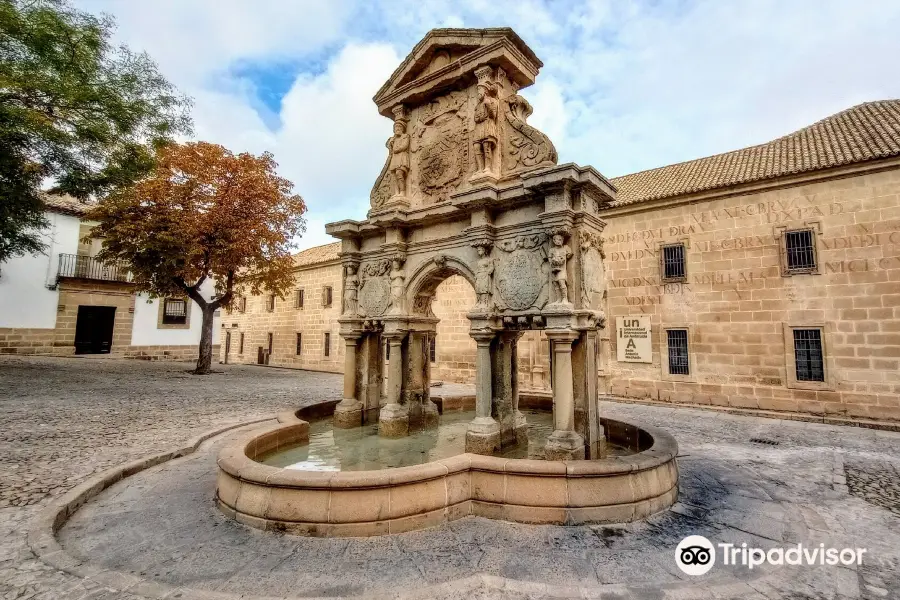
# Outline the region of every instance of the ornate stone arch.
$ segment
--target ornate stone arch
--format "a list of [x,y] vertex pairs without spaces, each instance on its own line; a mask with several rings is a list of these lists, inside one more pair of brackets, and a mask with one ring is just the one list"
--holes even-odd
[[420,265],[411,275],[407,289],[407,306],[411,307],[411,313],[416,315],[433,316],[431,305],[437,287],[450,276],[457,275],[463,277],[474,289],[475,281],[474,271],[462,260],[454,256],[439,254]]

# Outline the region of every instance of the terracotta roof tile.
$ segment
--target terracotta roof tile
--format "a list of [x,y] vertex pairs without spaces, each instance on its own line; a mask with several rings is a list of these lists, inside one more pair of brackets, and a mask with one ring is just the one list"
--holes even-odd
[[93,207],[93,203],[87,202],[83,202],[67,194],[44,194],[43,199],[46,210],[53,212],[78,216],[82,216],[88,212]]
[[341,246],[341,241],[329,244],[318,246],[304,250],[294,255],[293,258],[296,266],[301,267],[329,262],[338,259]]
[[831,116],[800,130],[767,143],[725,153],[618,177],[610,180],[618,189],[618,199],[614,205],[622,205],[683,195],[879,159],[900,156],[900,99],[863,103]]

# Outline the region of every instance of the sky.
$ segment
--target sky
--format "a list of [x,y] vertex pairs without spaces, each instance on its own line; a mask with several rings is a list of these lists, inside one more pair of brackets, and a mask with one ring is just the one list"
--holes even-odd
[[609,178],[766,142],[861,102],[900,97],[900,3],[896,0],[655,0],[640,1],[500,0],[394,0],[354,2],[339,0],[76,0],[75,5],[90,12],[111,14],[117,21],[116,41],[151,55],[164,75],[194,102],[195,139],[219,143],[236,152],[273,152],[281,175],[291,180],[308,205],[307,232],[297,243],[300,249],[334,241],[324,233],[324,223],[345,219],[365,219],[370,190],[385,160],[385,141],[391,134],[391,122],[377,113],[372,97],[419,39],[434,27],[512,27],[545,63],[535,85],[522,91],[535,109],[528,122],[550,135],[562,161],[592,166]]

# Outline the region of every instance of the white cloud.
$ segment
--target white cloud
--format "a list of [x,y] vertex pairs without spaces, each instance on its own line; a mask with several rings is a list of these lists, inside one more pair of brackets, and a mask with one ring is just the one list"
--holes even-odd
[[[529,121],[552,137],[562,160],[593,165],[606,175],[613,176],[768,141],[861,101],[900,96],[900,38],[896,34],[900,4],[891,0],[823,0],[815,4],[778,1],[665,0],[653,3],[463,0],[449,4],[416,0],[388,0],[378,3],[260,0],[159,0],[155,2],[127,2],[120,0],[79,0],[78,5],[94,12],[109,11],[119,20],[119,38],[133,48],[148,50],[168,78],[195,99],[195,136],[239,150],[272,151],[283,175],[291,179],[309,204],[308,229],[302,247],[330,241],[323,232],[324,222],[365,216],[369,191],[385,159],[384,143],[390,132],[389,121],[378,115],[371,97],[407,52],[431,27],[512,26],[546,63],[536,85],[524,91],[536,110]],[[252,83],[235,74],[235,66],[250,64],[267,66],[286,64],[299,71],[276,114],[262,104]]]

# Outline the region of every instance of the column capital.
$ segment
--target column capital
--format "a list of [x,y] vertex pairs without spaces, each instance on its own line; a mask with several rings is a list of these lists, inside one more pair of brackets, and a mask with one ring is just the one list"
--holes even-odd
[[568,342],[570,343],[579,338],[579,332],[567,329],[561,330],[556,330],[548,329],[544,331],[547,338],[555,342]]
[[406,331],[393,331],[381,333],[383,338],[384,338],[392,345],[400,344],[407,335],[409,333]]
[[482,331],[470,331],[469,335],[474,339],[479,346],[486,346],[490,344],[496,336],[496,332],[490,330],[488,331]]
[[344,339],[346,343],[355,342],[362,336],[362,332],[356,331],[343,331],[338,334]]

